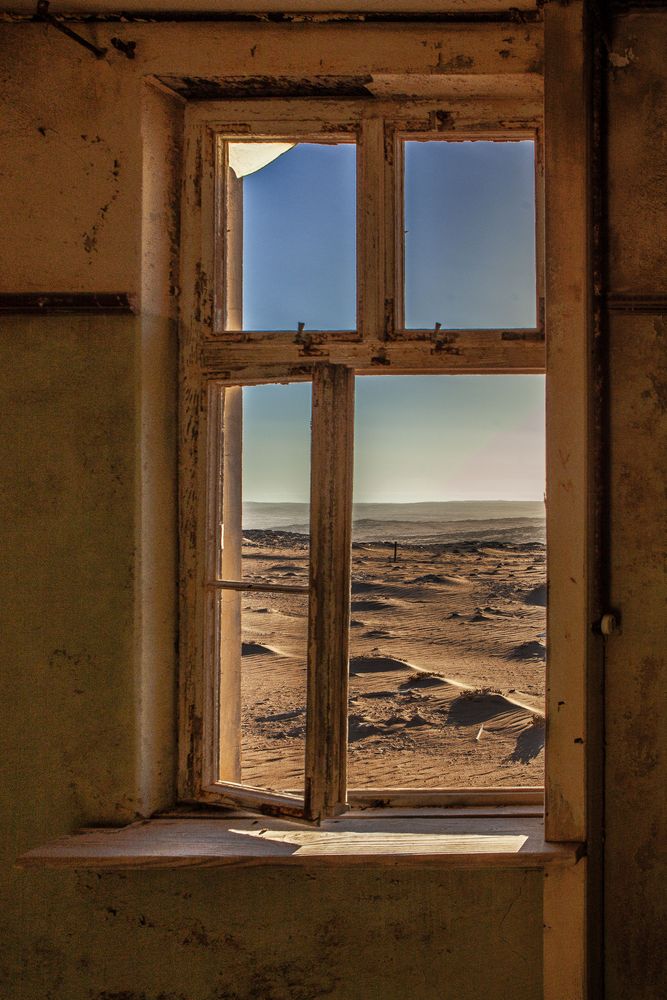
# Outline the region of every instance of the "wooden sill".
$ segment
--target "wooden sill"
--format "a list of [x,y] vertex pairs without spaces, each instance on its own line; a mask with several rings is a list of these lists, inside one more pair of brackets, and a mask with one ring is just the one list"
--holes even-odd
[[22,867],[122,869],[178,868],[192,866],[320,865],[431,866],[454,868],[497,868],[540,869],[553,864],[574,865],[584,851],[581,844],[545,843],[542,818],[532,817],[358,817],[341,817],[328,820],[316,828],[297,821],[260,817],[200,818],[164,818],[141,821],[122,828],[86,830],[28,851],[16,862]]

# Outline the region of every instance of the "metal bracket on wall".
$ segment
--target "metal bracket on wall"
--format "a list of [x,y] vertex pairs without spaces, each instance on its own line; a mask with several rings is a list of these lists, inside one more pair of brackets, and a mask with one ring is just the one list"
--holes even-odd
[[104,57],[108,50],[97,46],[80,35],[68,27],[49,12],[49,0],[38,0],[36,11],[36,19],[41,20],[46,22],[91,52],[95,57],[99,59]]

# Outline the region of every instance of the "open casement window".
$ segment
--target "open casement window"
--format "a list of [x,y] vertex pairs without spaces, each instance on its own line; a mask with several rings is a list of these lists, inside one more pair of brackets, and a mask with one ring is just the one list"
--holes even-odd
[[[542,165],[539,106],[472,107],[466,102],[455,115],[423,102],[291,102],[289,116],[278,101],[273,116],[242,101],[226,107],[202,103],[189,109],[189,171],[199,184],[186,199],[184,221],[191,237],[184,267],[193,289],[182,356],[186,403],[183,414],[184,636],[182,798],[318,819],[344,811],[349,805],[506,806],[534,810],[544,801],[541,784],[468,788],[444,781],[436,787],[420,787],[418,781],[354,788],[348,780],[348,735],[355,380],[368,375],[536,375],[544,372],[541,233]],[[303,435],[310,431],[309,496],[304,496],[299,541],[288,562],[254,550],[253,528],[243,522],[244,400],[272,387],[301,395]],[[419,199],[419,170],[464,172],[471,169],[463,154],[473,151],[481,191],[494,182],[494,153],[519,149],[532,165],[519,216],[528,203],[532,228],[530,259],[512,256],[514,210],[464,235],[457,231],[435,240]],[[343,161],[357,188],[354,202],[341,203],[331,232],[320,234],[305,209],[312,195],[308,170]],[[270,164],[287,164],[293,151],[303,159],[301,198],[289,186],[250,205],[243,184]],[[339,282],[326,312],[308,286],[310,264]],[[442,277],[420,273],[418,240],[438,254]],[[468,260],[466,285],[447,277],[448,261]],[[269,229],[293,198],[294,215],[285,232]],[[313,204],[337,196],[326,180]],[[346,274],[331,270],[335,254],[346,256]],[[276,402],[276,448],[280,448],[280,402]],[[431,281],[430,308],[424,309],[424,281]],[[493,225],[504,225],[506,245],[491,232]],[[271,656],[280,657],[282,673],[271,668]],[[248,720],[252,720],[252,754],[248,749]],[[261,742],[273,725],[273,741]],[[513,294],[499,296],[502,284]]]

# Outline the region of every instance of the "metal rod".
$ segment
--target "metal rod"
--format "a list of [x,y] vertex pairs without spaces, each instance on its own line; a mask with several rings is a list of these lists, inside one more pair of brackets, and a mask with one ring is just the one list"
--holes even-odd
[[49,0],[38,0],[37,7],[37,12],[38,18],[45,21],[64,34],[88,50],[99,59],[104,57],[107,52],[107,48],[101,48],[84,38],[61,22],[49,12]]

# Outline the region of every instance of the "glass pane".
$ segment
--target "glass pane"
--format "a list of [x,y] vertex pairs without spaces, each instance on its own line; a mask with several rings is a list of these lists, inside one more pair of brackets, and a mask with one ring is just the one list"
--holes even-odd
[[543,782],[546,607],[544,476],[544,379],[539,376],[382,376],[357,379],[350,664],[350,787],[437,787],[539,785]]
[[221,778],[271,790],[303,794],[304,784],[306,698],[307,597],[303,595],[268,593],[260,594],[224,591],[218,596],[222,624],[220,658]]
[[531,328],[536,325],[534,142],[530,141],[510,142],[472,141],[405,142],[405,326],[409,329],[433,329],[438,322],[444,329]]
[[[228,257],[242,257],[242,316],[227,314],[227,328],[234,329],[241,317],[243,331],[297,330],[302,322],[306,330],[356,329],[356,148],[353,143],[331,144],[229,143],[230,199],[240,185],[240,197],[228,209],[231,221],[240,202],[242,206],[242,248],[234,244],[233,221],[228,224]],[[227,270],[228,286],[238,282],[233,266]],[[232,301],[238,300],[238,289],[229,286],[226,292]]]
[[244,783],[280,791],[291,791],[303,794],[304,783],[306,709],[306,678],[308,602],[307,596],[286,594],[244,594],[242,610],[242,725],[241,778]]
[[311,382],[283,385],[263,385],[243,388],[243,438],[242,571],[244,580],[306,586],[308,582],[310,515],[310,454]]
[[211,532],[215,547],[211,562],[211,575],[218,580],[302,585],[307,582],[310,522],[310,450],[311,382],[250,386],[229,386],[219,391],[219,404],[211,408],[212,420],[217,423],[214,446],[217,471],[212,495]]

